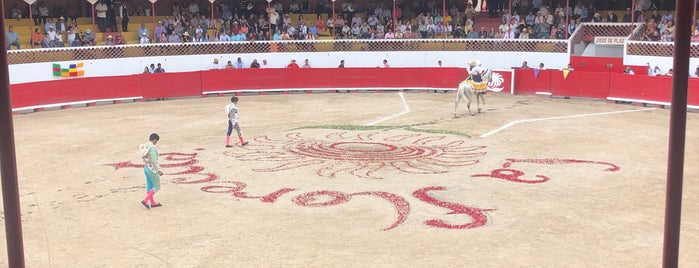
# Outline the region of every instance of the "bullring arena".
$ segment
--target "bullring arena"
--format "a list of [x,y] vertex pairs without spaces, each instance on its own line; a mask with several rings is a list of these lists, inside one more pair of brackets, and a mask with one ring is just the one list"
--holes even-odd
[[[452,118],[453,93],[331,93],[325,94],[277,94],[240,96],[241,124],[250,145],[224,148],[225,119],[221,108],[229,102],[229,96],[107,105],[15,115],[15,126],[27,265],[31,267],[101,266],[120,267],[218,267],[222,266],[279,267],[358,267],[553,266],[588,267],[592,266],[657,267],[661,254],[669,110],[585,100],[555,99],[499,93],[489,94],[485,112],[470,117],[463,106],[458,117]],[[143,195],[144,179],[136,148],[152,131],[161,135],[159,148],[165,172],[163,190],[155,196],[165,206],[148,210],[138,204]],[[699,261],[694,253],[699,237],[696,177],[699,173],[695,165],[687,164],[680,262],[684,268]],[[688,114],[687,149],[699,144],[697,113]],[[687,150],[687,163],[697,162],[696,150]]]
[[[658,267],[662,260],[671,77],[645,76],[647,61],[666,69],[672,65],[671,43],[638,41],[645,24],[584,23],[567,39],[538,40],[446,39],[274,41],[127,45],[21,50],[8,53],[26,267]],[[699,79],[690,78],[684,176],[684,190],[679,267],[694,267],[699,261],[699,187],[696,183],[699,139],[699,93]],[[470,116],[463,101],[454,115],[455,88],[466,77],[465,62],[480,58],[484,67],[496,72],[481,113]],[[162,207],[145,208],[140,204],[145,192],[143,165],[136,148],[155,132],[161,136],[158,148],[164,173],[162,188],[155,197]],[[239,97],[240,123],[248,145],[224,146],[227,119],[222,109],[234,95]],[[234,60],[241,56],[248,65],[252,59],[270,59],[272,69],[209,70],[213,59]],[[310,59],[313,69],[283,69],[291,60]],[[167,73],[140,74],[149,63],[162,63]],[[615,57],[586,55],[598,37],[605,37],[596,48],[598,54],[619,54]],[[525,60],[533,67],[545,61],[547,69],[516,68]],[[699,64],[696,44],[691,55],[691,67]],[[638,73],[634,77],[622,73],[626,66]],[[151,17],[134,17],[134,23],[149,22]],[[391,68],[376,68],[387,58]],[[1,257],[0,265],[8,266],[8,258]],[[342,59],[348,68],[335,68]]]

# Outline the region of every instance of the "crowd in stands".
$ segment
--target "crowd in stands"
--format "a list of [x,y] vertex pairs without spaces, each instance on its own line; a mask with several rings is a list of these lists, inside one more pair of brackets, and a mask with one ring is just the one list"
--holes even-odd
[[[631,10],[627,8],[621,19],[612,11],[602,16],[589,1],[579,1],[573,6],[566,8],[564,1],[532,0],[513,0],[511,12],[507,10],[506,1],[495,0],[487,12],[478,13],[470,2],[464,9],[454,4],[447,8],[442,6],[442,1],[409,1],[395,7],[395,15],[391,1],[377,2],[369,1],[366,6],[359,6],[355,0],[342,1],[334,12],[327,1],[318,1],[314,8],[308,0],[273,0],[269,8],[266,1],[241,0],[237,1],[221,1],[213,7],[215,20],[211,20],[210,2],[202,0],[175,2],[171,7],[171,15],[159,21],[154,28],[148,29],[143,25],[138,29],[139,43],[217,42],[267,40],[313,40],[325,36],[341,39],[463,38],[528,39],[565,39],[573,33],[581,22],[632,22]],[[36,28],[31,37],[31,46],[44,48],[68,46],[105,45],[125,44],[125,40],[121,34],[97,41],[94,30],[87,28],[82,32],[76,22],[76,13],[60,5],[51,12],[44,2],[38,2],[32,6],[36,25],[44,25]],[[648,17],[643,11],[651,7],[645,4],[651,0],[635,0],[640,3],[635,10],[635,21],[646,22],[646,32],[642,40],[655,41],[674,41],[674,29],[672,13],[668,11],[661,14],[656,10]],[[118,6],[111,0],[98,0],[95,6],[96,21],[100,32],[117,32],[117,16],[122,20],[122,31],[127,31],[129,16],[145,15],[143,7],[130,8],[125,1]],[[499,27],[479,27],[478,16],[501,17]],[[22,10],[15,5],[11,13],[13,18],[23,18]],[[315,14],[311,19],[308,14]]]

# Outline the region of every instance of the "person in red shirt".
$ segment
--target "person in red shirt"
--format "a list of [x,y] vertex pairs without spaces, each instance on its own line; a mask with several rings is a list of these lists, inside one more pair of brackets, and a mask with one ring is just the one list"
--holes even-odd
[[295,59],[292,59],[290,63],[285,67],[288,68],[299,68],[299,65],[297,64]]

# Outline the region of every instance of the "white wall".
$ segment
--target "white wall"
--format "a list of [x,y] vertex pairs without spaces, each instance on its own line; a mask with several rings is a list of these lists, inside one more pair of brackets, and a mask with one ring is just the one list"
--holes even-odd
[[[239,54],[201,55],[132,58],[89,60],[82,61],[84,65],[85,77],[128,75],[142,73],[146,65],[161,63],[167,72],[182,72],[208,69],[214,58],[218,58],[221,64],[225,65],[228,60],[234,61],[240,56],[247,66],[256,58],[260,63],[263,58],[268,60],[271,66],[281,68],[287,65],[291,59],[296,59],[301,66],[304,59],[309,59],[311,66],[318,68],[336,68],[339,64],[340,60],[345,59],[345,67],[376,67],[382,64],[382,59],[387,59],[391,67],[430,67],[437,66],[437,61],[442,60],[444,67],[466,67],[465,63],[471,59],[479,59],[485,68],[494,68],[505,69],[522,65],[522,61],[528,61],[530,66],[535,66],[542,61],[547,68],[558,69],[565,67],[569,61],[569,56],[565,53],[500,52],[445,51],[431,52],[324,52]],[[45,63],[19,64],[9,66],[10,83],[14,84],[62,79],[53,76],[52,69],[53,62]],[[54,62],[66,65],[77,61],[68,62]]]
[[[652,67],[658,66],[661,70],[662,74],[666,72],[671,68],[673,68],[673,57],[661,57],[645,56],[627,55],[624,59],[624,65],[631,65],[646,66],[647,63],[650,63]],[[690,58],[689,71],[689,75],[692,77],[698,77],[693,73],[699,66],[699,58]]]

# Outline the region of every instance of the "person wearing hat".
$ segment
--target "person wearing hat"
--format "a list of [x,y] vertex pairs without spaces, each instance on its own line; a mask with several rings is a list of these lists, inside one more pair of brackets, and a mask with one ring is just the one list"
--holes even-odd
[[67,26],[64,20],[64,17],[59,17],[58,21],[55,24],[56,28],[54,29],[60,34],[61,34],[67,31]]
[[114,39],[112,35],[108,35],[106,39],[105,44],[107,46],[114,46],[115,44]]
[[86,29],[81,38],[83,45],[95,45],[95,36],[91,29]]
[[186,31],[185,30],[182,34],[183,36],[181,41],[184,42],[191,42],[192,40],[190,34]]
[[470,80],[474,90],[479,91],[484,91],[487,87],[487,83],[483,82],[482,76],[486,69],[480,68],[480,60],[471,60],[466,63],[469,65],[468,70],[469,75],[467,80]]
[[151,42],[146,32],[142,32],[144,33],[141,33],[141,36],[139,42],[141,44],[150,44]]

